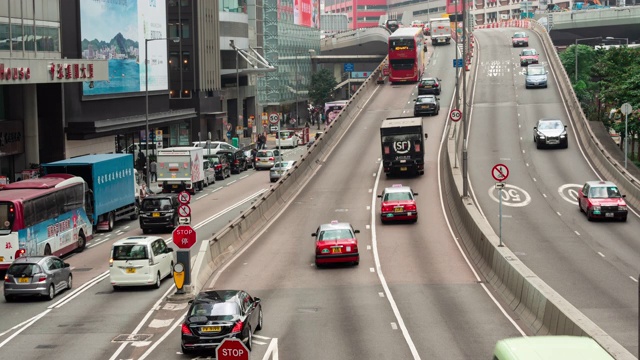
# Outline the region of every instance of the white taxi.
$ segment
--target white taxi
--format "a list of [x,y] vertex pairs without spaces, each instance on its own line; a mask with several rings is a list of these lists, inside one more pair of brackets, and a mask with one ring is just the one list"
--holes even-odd
[[109,259],[110,282],[114,289],[118,289],[125,286],[152,286],[159,289],[163,278],[173,276],[174,254],[173,249],[168,247],[163,238],[155,236],[134,236],[116,241],[112,246],[110,260]]

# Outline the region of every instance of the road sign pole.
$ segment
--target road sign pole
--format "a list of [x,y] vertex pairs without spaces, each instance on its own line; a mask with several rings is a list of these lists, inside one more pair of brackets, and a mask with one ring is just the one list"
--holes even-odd
[[628,114],[625,114],[625,137],[624,148],[625,160],[624,164],[626,170],[627,169],[628,151]]
[[178,250],[176,253],[176,262],[178,263],[182,263],[184,266],[184,285],[191,285],[191,277],[190,262],[191,264],[190,255],[190,250]]
[[503,202],[502,196],[502,192],[505,185],[504,183],[500,182],[501,183],[496,183],[496,188],[498,188],[499,192],[499,247],[503,247],[502,238],[502,200]]

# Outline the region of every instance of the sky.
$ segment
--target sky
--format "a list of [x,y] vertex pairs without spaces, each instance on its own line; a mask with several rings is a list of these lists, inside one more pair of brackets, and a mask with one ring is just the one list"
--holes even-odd
[[[137,6],[138,0],[80,0],[81,35],[82,39],[92,40],[96,39],[105,41],[109,41],[119,33],[122,33],[125,38],[138,41],[138,21]],[[126,5],[118,5],[122,3]]]

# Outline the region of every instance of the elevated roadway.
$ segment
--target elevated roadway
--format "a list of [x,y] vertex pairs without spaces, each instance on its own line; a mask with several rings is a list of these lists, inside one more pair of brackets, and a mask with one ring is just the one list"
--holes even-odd
[[607,37],[628,38],[630,43],[640,43],[640,6],[627,6],[602,9],[584,10],[548,13],[552,18],[553,25],[550,34],[553,41],[556,46],[567,46],[575,43],[575,39],[589,37]]

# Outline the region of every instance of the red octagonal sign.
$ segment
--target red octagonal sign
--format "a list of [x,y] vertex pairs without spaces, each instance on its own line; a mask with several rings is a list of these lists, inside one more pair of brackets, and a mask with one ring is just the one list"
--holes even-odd
[[196,231],[189,225],[180,225],[173,230],[172,236],[174,244],[178,247],[182,249],[188,249],[192,247],[196,242]]
[[249,360],[249,351],[245,344],[239,339],[226,338],[222,342],[216,349],[216,360]]

